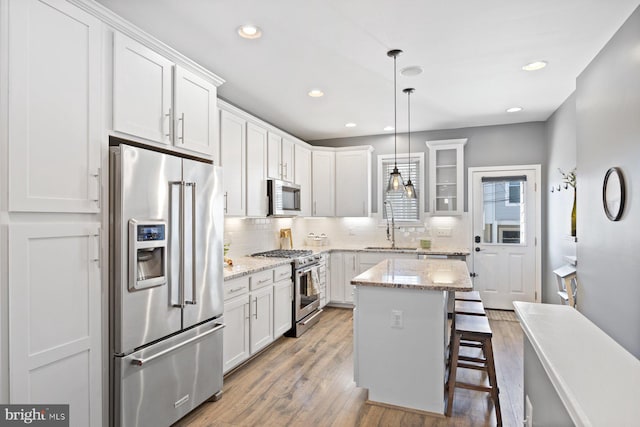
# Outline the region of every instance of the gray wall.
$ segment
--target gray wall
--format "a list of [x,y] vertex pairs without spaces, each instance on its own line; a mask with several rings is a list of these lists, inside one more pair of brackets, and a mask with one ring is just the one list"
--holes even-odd
[[[564,188],[561,184],[561,191],[557,191],[557,185],[563,183],[559,168],[566,172],[576,167],[576,119],[575,94],[572,94],[547,121],[547,129],[548,151],[546,179],[548,183],[542,194],[544,205],[546,200],[547,227],[543,228],[543,237],[542,256],[546,267],[543,272],[542,294],[544,303],[559,303],[556,280],[553,270],[565,264],[564,256],[576,256],[576,243],[570,235],[570,220],[574,194],[572,187]],[[556,187],[553,193],[549,192],[552,185]],[[584,184],[580,181],[578,185]]]
[[[467,211],[467,195],[466,188],[468,167],[495,166],[526,164],[543,164],[543,170],[546,159],[546,132],[544,122],[532,122],[518,124],[417,132],[411,134],[411,152],[425,152],[425,179],[422,185],[424,189],[428,189],[428,150],[424,141],[431,140],[468,138],[464,151],[465,161],[465,211]],[[377,211],[377,154],[392,154],[394,150],[394,139],[393,134],[381,135],[336,139],[309,141],[313,145],[339,147],[359,145],[372,145],[375,150],[372,157],[373,184],[372,193],[372,211]],[[397,145],[397,153],[406,153],[408,146],[407,134],[398,134]],[[429,200],[427,191],[425,200]]]
[[[640,172],[640,10],[639,7],[578,78],[576,93],[578,190],[577,197],[578,267],[580,284],[579,308],[592,321],[637,357],[640,357],[640,258],[637,251],[640,247],[640,206],[636,206],[640,200],[639,176]],[[602,204],[602,181],[607,170],[615,165],[622,168],[627,185],[627,201],[623,218],[617,222],[609,221],[604,214]]]

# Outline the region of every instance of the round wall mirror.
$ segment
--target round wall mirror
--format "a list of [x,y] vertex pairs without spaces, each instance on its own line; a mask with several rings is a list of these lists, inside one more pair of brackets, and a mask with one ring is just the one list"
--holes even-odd
[[605,174],[603,185],[603,204],[605,213],[608,219],[612,221],[618,221],[621,217],[624,209],[625,201],[625,184],[621,169],[617,167],[612,167]]

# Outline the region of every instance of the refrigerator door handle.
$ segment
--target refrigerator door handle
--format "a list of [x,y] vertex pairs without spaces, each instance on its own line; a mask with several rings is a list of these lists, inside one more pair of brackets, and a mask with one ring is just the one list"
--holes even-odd
[[187,182],[183,185],[187,187],[191,187],[192,194],[191,201],[191,241],[192,249],[191,253],[192,271],[192,295],[190,301],[185,301],[186,304],[196,305],[197,303],[196,293],[197,289],[196,274],[196,262],[197,256],[196,247],[197,230],[196,223],[197,218],[196,211],[196,182]]
[[184,190],[184,181],[174,181],[169,183],[171,186],[175,185],[179,187],[178,208],[178,230],[179,259],[178,278],[179,276],[178,291],[179,299],[178,304],[173,303],[173,307],[185,308],[184,269],[185,258],[184,255],[184,197],[185,199]]
[[211,334],[220,330],[226,326],[225,324],[221,323],[216,323],[213,328],[203,333],[186,340],[171,347],[161,351],[149,357],[145,358],[137,358],[131,359],[131,364],[137,366],[142,366],[151,362],[154,360],[159,358],[178,349],[187,345],[193,342],[201,339]]

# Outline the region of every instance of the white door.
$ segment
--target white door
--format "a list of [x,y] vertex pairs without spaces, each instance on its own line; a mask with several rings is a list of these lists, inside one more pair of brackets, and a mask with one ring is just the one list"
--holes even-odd
[[267,174],[269,178],[279,179],[283,179],[283,175],[282,173],[283,169],[281,159],[281,151],[282,139],[279,135],[269,132],[268,135],[268,151]]
[[346,151],[335,153],[335,176],[336,182],[343,183],[350,183],[347,185],[337,185],[335,191],[335,215],[341,217],[363,217],[369,215],[370,196],[371,192],[370,183],[370,159],[369,152],[365,151]]
[[513,310],[512,301],[524,301],[533,302],[539,300],[540,280],[540,250],[537,244],[540,232],[540,199],[536,183],[539,179],[540,167],[536,165],[531,167],[469,168],[470,192],[470,206],[472,221],[472,274],[474,278],[474,288],[479,291],[486,308]]
[[273,286],[267,286],[251,293],[250,306],[250,343],[251,355],[255,353],[269,344],[273,341]]
[[312,216],[335,216],[335,152],[316,150],[312,152],[312,195],[313,199],[312,210]]
[[274,321],[274,338],[281,336],[291,328],[292,324],[292,283],[290,279],[276,282],[273,287],[274,311],[273,315]]
[[177,146],[207,155],[214,155],[217,139],[215,133],[216,129],[217,91],[214,85],[200,77],[176,65],[175,82],[175,126],[176,132],[173,143]]
[[294,143],[283,137],[281,147],[281,153],[282,175],[282,179],[290,182],[294,182],[294,174],[295,170],[294,157]]

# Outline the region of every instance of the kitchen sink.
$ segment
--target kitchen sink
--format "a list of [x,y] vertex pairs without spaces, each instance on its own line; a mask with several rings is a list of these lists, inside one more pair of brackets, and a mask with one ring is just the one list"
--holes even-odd
[[392,250],[390,251],[397,250],[417,250],[417,248],[413,247],[394,247],[396,248],[388,247],[384,247],[368,246],[370,247],[365,247],[365,249],[376,250]]

